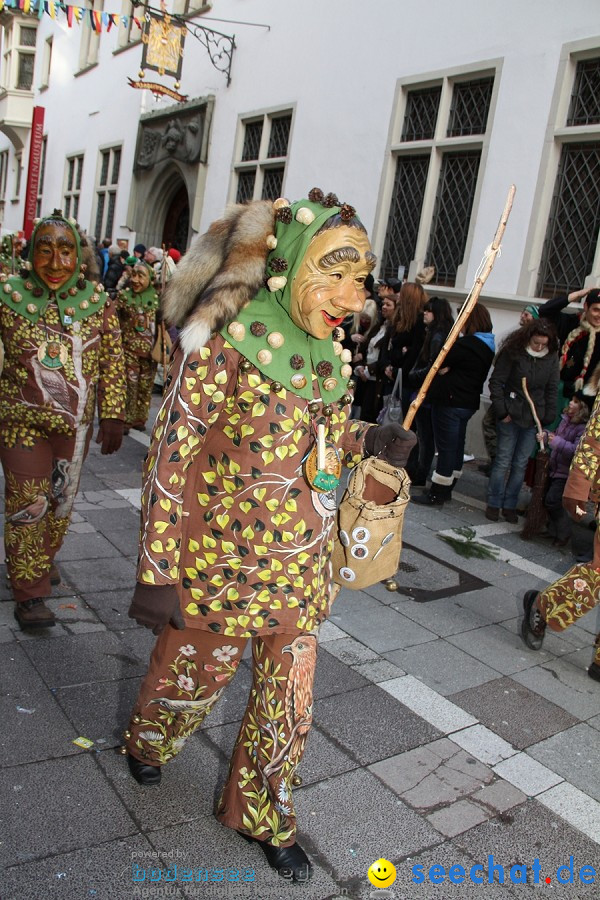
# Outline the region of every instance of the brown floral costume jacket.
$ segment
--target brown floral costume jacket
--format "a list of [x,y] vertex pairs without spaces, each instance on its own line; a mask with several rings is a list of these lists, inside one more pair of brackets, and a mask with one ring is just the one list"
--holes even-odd
[[325,409],[322,403],[311,404],[282,388],[252,367],[247,373],[239,367],[243,357],[218,334],[201,351],[187,355],[177,349],[167,381],[166,397],[157,418],[144,471],[141,544],[138,581],[150,585],[179,585],[185,624],[225,635],[245,637],[272,632],[311,632],[328,616],[330,601],[331,565],[335,518],[335,494],[319,494],[310,489],[302,474],[302,462],[313,445],[318,422],[326,423],[327,437],[337,447],[343,464],[352,468],[363,456],[363,439],[369,424],[349,419],[349,407],[341,402]]
[[[68,327],[62,327],[56,302],[50,302],[43,317],[34,323],[3,303],[0,297],[0,334],[5,350],[5,360],[0,382],[0,419],[3,437],[8,447],[26,438],[31,429],[68,434],[93,421],[97,393],[99,418],[124,419],[125,375],[119,321],[114,307],[108,300],[101,308]],[[42,343],[56,341],[65,347],[67,352],[64,365],[54,369],[44,368],[37,356]]]

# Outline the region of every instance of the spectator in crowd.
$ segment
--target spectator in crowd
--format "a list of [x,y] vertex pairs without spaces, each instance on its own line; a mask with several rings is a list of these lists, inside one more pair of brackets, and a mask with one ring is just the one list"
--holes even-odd
[[[532,590],[526,592],[523,599],[524,617],[521,627],[521,634],[527,646],[536,651],[542,648],[546,627],[555,632],[560,632],[576,623],[579,618],[597,606],[600,600],[600,534],[596,528],[593,558],[590,562],[578,563],[553,583],[540,592]],[[595,501],[596,523],[599,517],[600,468],[598,462],[600,455],[600,395],[598,393],[588,424],[575,452],[563,494],[563,506],[574,521],[579,521],[585,516],[587,503],[590,499]],[[588,676],[594,680],[600,682],[600,633],[596,636],[594,659],[588,669]]]
[[133,255],[139,259],[144,260],[145,254],[147,249],[145,245],[141,243],[134,245],[133,251]]
[[109,247],[109,262],[104,281],[104,288],[113,300],[116,296],[118,283],[123,273],[125,266],[124,261],[121,255],[123,251],[116,244]]
[[[418,390],[424,381],[448,335],[453,324],[453,315],[448,301],[440,297],[432,297],[424,306],[423,319],[426,329],[424,342],[416,361],[409,374],[408,378],[412,396],[416,396]],[[435,446],[430,404],[427,399],[420,407],[416,415],[416,420],[418,443],[418,459],[416,471],[409,470],[413,485],[425,486],[429,473],[435,452]]]
[[409,384],[409,374],[422,348],[425,337],[425,325],[423,317],[424,308],[427,301],[427,295],[421,285],[407,282],[402,285],[392,322],[393,332],[391,344],[390,362],[395,370],[402,369],[402,404],[405,415],[413,392]]
[[402,282],[398,279],[394,277],[391,277],[382,279],[377,283],[376,288],[380,303],[387,297],[391,297],[395,302],[402,286]]
[[476,304],[465,324],[463,334],[452,347],[444,360],[443,367],[434,379],[428,392],[435,445],[438,452],[437,462],[429,491],[420,495],[411,496],[411,500],[419,504],[441,506],[451,498],[452,488],[462,472],[467,423],[479,408],[482,390],[494,358],[495,340],[492,330],[492,322],[488,311],[482,304]]
[[[566,297],[559,297],[551,300],[539,307],[540,318],[550,321],[556,329],[560,347],[560,377],[564,396],[567,401],[576,393],[582,390],[590,379],[595,368],[600,362],[600,340],[597,340],[600,330],[600,289],[583,289],[572,292]],[[583,311],[579,313],[569,314],[562,311],[570,304],[583,300]]]
[[104,280],[108,268],[110,255],[109,254],[109,248],[112,242],[110,238],[103,239],[101,247],[99,249],[99,255],[102,261],[102,267],[100,271],[100,276],[102,281]]
[[545,505],[549,515],[548,535],[554,538],[553,545],[557,547],[567,546],[572,534],[571,519],[563,508],[563,494],[571,462],[589,416],[589,409],[585,401],[576,395],[570,401],[561,418],[560,424],[555,432],[544,432],[545,439],[550,448],[549,473],[549,482],[545,498]]
[[378,415],[382,408],[384,395],[390,391],[393,383],[385,373],[385,362],[382,352],[387,343],[391,338],[391,323],[395,310],[395,301],[392,296],[387,296],[382,302],[379,326],[376,331],[371,328],[370,336],[361,346],[361,354],[364,360],[355,367],[354,371],[358,381],[357,406],[360,402],[362,420],[367,422],[376,423]]
[[542,425],[549,425],[555,417],[559,375],[556,334],[553,327],[543,319],[538,319],[511,333],[502,344],[489,382],[490,394],[497,422],[497,450],[488,484],[486,518],[497,522],[501,508],[506,521],[517,523],[517,503],[527,464],[536,442],[536,427],[529,404],[523,390],[523,377]]

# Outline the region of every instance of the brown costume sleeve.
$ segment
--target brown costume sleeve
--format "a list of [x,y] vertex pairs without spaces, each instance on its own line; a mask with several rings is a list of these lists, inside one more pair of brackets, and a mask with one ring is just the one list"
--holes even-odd
[[223,338],[217,337],[197,353],[185,355],[180,347],[176,352],[169,373],[170,382],[164,402],[156,420],[144,469],[144,485],[142,495],[142,525],[137,580],[145,584],[156,585],[177,584],[179,580],[180,547],[182,532],[183,495],[188,469],[202,447],[208,428],[216,422],[223,407],[225,399],[235,393],[238,371],[236,366],[225,367],[230,360],[222,351]]
[[579,500],[584,502],[591,498],[598,503],[600,496],[600,393],[595,402],[591,416],[572,461],[570,472],[564,491],[564,497]]
[[124,420],[126,389],[126,383],[124,359],[119,321],[114,305],[108,300],[104,308],[104,316],[99,356],[98,411],[99,419],[115,419]]

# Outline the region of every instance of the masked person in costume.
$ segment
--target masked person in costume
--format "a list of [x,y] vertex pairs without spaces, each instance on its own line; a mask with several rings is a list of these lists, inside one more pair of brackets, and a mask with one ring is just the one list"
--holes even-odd
[[127,393],[125,417],[125,433],[131,428],[144,431],[149,413],[153,386],[157,365],[151,356],[155,338],[156,326],[156,315],[159,304],[158,294],[153,285],[153,273],[150,266],[140,260],[131,271],[129,286],[120,292],[117,299],[117,305],[121,325],[127,380]]
[[[554,631],[561,631],[572,625],[583,615],[597,606],[600,599],[600,534],[597,526],[595,534],[593,559],[589,562],[576,564],[564,575],[540,592],[533,590],[526,592],[523,599],[524,617],[521,627],[521,634],[527,646],[535,651],[541,649],[547,627]],[[596,398],[591,415],[573,458],[563,494],[563,507],[573,520],[580,521],[585,514],[588,500],[595,502],[596,522],[600,525],[600,393],[596,393]],[[597,635],[594,660],[588,669],[589,677],[600,682],[600,634]]]
[[162,766],[178,752],[218,700],[239,665],[246,642],[252,640],[254,682],[217,813],[218,821],[260,845],[270,865],[293,880],[307,880],[313,869],[297,840],[292,785],[312,720],[312,689],[319,625],[328,617],[335,594],[330,562],[335,533],[336,489],[342,466],[353,467],[366,455],[378,455],[402,467],[416,439],[398,426],[375,427],[350,418],[350,352],[342,349],[340,325],[348,313],[360,312],[365,301],[364,281],[376,262],[364,228],[352,208],[314,188],[308,200],[261,202],[233,207],[189,250],[169,284],[163,314],[184,327],[172,363],[145,466],[138,582],[129,615],[160,634],[125,737],[130,772],[141,784],[159,784]]
[[47,627],[55,624],[54,614],[44,605],[53,584],[60,580],[53,562],[64,539],[91,435],[97,396],[100,425],[97,437],[103,454],[116,452],[122,439],[125,393],[124,365],[118,318],[101,285],[86,279],[79,233],[74,224],[56,211],[37,223],[30,243],[31,262],[24,263],[18,275],[0,275],[0,333],[5,349],[5,361],[0,382],[0,455],[5,477],[5,542],[7,566],[16,605],[15,616],[22,627]]

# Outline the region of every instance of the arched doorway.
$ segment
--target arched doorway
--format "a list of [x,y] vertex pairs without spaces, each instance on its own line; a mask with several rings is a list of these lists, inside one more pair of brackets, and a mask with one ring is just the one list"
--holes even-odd
[[190,215],[188,194],[185,185],[181,184],[173,198],[166,212],[162,238],[162,242],[167,248],[174,247],[183,253],[187,250],[189,227],[189,219]]

